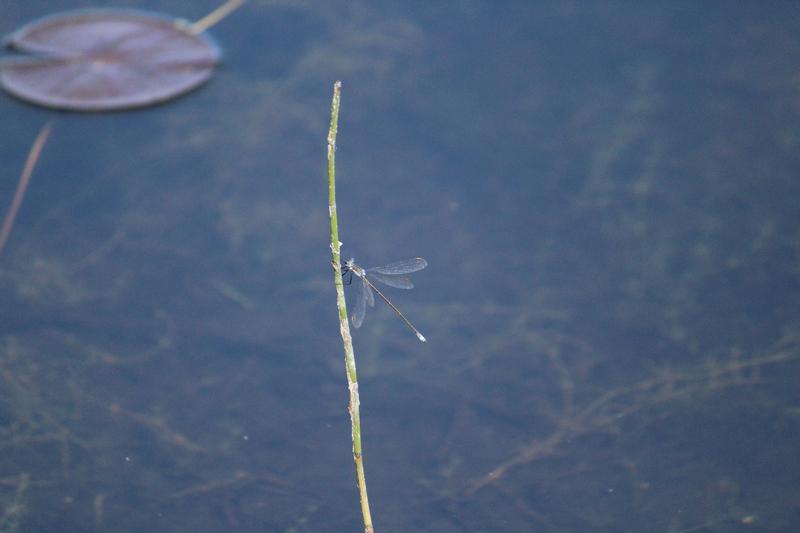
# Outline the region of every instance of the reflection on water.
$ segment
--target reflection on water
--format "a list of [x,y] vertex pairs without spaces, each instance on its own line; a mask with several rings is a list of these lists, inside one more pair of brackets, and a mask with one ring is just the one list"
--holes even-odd
[[[224,66],[201,91],[162,107],[117,115],[55,115],[2,97],[0,198],[10,199],[31,140],[46,119],[55,116],[54,129],[0,263],[0,448],[0,531],[340,531],[360,529],[329,253],[324,150],[332,81],[344,79],[338,155],[339,211],[344,253],[374,265],[419,254],[431,263],[414,295],[398,291],[396,303],[429,338],[422,345],[383,307],[356,334],[368,483],[376,526],[391,531],[661,531],[761,529],[789,530],[800,518],[790,495],[796,492],[797,387],[800,328],[798,304],[797,60],[796,7],[788,4],[754,12],[681,7],[579,6],[570,2],[414,6],[364,3],[308,6],[253,1],[213,32],[225,50]],[[35,5],[11,5],[3,32],[41,14]],[[190,16],[184,4],[140,1],[133,5]]]

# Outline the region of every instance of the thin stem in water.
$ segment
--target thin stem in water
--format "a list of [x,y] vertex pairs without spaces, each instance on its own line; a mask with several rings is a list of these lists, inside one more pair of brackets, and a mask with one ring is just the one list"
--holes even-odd
[[349,410],[351,421],[353,451],[365,533],[373,533],[373,526],[369,506],[364,469],[361,436],[360,405],[355,358],[347,313],[341,269],[340,247],[335,189],[335,158],[341,90],[341,81],[336,81],[334,85],[330,127],[327,139],[328,171],[329,211],[331,226],[331,248],[341,336],[343,340],[349,395]]
[[2,251],[6,243],[25,195],[31,176],[52,128],[52,121],[49,121],[41,130],[35,140],[29,153],[17,186],[14,197],[4,220],[0,234],[0,252]]

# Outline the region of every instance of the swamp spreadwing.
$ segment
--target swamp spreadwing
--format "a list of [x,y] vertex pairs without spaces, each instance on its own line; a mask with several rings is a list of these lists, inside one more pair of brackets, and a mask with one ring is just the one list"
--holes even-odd
[[427,265],[427,261],[422,258],[414,258],[382,266],[365,269],[356,264],[352,258],[341,267],[342,277],[350,272],[350,279],[348,283],[352,282],[353,274],[361,280],[361,286],[351,318],[352,323],[355,328],[359,328],[363,322],[367,304],[372,308],[375,302],[373,292],[374,291],[390,306],[414,333],[420,341],[426,342],[426,338],[421,334],[392,302],[374,285],[372,281],[378,281],[388,286],[403,289],[413,289],[413,282],[404,275],[424,269]]

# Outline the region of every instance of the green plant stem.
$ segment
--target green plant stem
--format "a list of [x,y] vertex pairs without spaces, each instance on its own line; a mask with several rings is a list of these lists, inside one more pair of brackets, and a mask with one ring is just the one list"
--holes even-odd
[[349,326],[341,270],[340,243],[338,232],[338,221],[335,190],[335,158],[341,90],[341,81],[336,81],[334,85],[330,127],[327,139],[328,161],[329,212],[331,224],[331,248],[341,336],[343,341],[349,392],[349,410],[352,430],[353,454],[356,470],[365,533],[373,533],[373,528],[368,499],[364,469],[361,438],[360,403],[355,358]]

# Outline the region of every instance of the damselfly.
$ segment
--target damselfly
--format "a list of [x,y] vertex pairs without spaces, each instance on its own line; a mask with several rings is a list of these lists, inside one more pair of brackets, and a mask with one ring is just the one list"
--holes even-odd
[[361,286],[351,318],[352,323],[355,328],[359,328],[363,322],[365,316],[367,303],[372,308],[375,302],[373,294],[373,290],[390,306],[415,334],[420,341],[426,342],[426,338],[421,334],[392,302],[373,284],[372,280],[378,281],[391,287],[403,289],[413,289],[413,284],[406,274],[418,271],[425,268],[428,264],[424,258],[414,258],[382,266],[365,269],[356,264],[352,258],[342,266],[342,276],[350,274],[349,282],[352,282],[352,276],[354,275],[361,280]]

